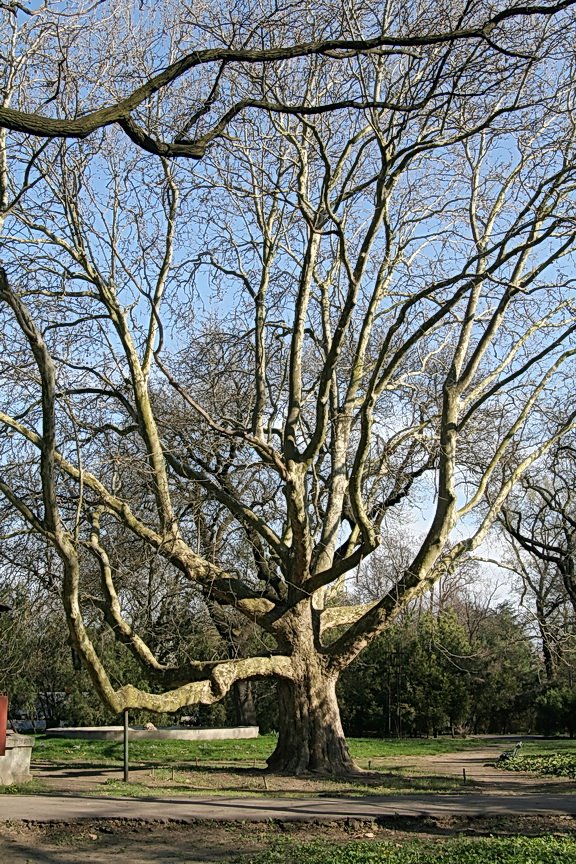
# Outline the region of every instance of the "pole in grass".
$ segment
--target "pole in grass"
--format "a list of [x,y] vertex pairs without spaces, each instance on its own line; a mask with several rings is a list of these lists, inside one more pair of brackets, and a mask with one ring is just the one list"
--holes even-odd
[[129,763],[128,758],[129,754],[128,739],[128,709],[124,709],[123,716],[123,779],[126,784],[129,780]]
[[7,732],[8,710],[8,697],[5,695],[0,695],[0,757],[4,757],[6,750],[6,738]]
[[[8,721],[8,699],[7,695],[0,695],[0,758],[5,755],[7,729]],[[11,611],[11,607],[7,605],[0,603],[0,612],[7,612]]]

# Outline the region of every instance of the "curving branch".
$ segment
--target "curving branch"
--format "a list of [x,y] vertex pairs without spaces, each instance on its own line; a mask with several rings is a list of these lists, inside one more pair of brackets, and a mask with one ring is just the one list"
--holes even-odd
[[[506,51],[492,40],[492,35],[506,22],[533,16],[554,16],[572,7],[576,0],[561,0],[561,2],[546,4],[515,4],[489,15],[475,26],[441,30],[429,33],[405,35],[383,33],[370,39],[330,39],[265,49],[233,48],[215,48],[196,50],[185,55],[150,78],[121,100],[74,118],[56,118],[3,106],[0,110],[0,127],[14,131],[45,138],[59,138],[82,139],[102,128],[117,124],[136,145],[152,154],[168,158],[202,159],[210,142],[222,133],[228,121],[245,106],[241,105],[231,109],[215,124],[210,132],[192,140],[167,142],[156,140],[131,117],[132,113],[157,93],[168,88],[192,70],[201,66],[213,64],[226,64],[261,65],[319,55],[337,60],[357,55],[383,51],[394,53],[407,49],[469,41],[486,41],[495,52]],[[287,113],[299,111],[286,106],[283,110]],[[318,111],[331,110],[328,105]],[[207,107],[214,98],[210,95]]]

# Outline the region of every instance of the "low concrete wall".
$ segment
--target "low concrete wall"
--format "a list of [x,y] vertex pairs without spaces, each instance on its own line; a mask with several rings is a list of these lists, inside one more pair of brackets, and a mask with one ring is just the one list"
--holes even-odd
[[30,767],[32,749],[35,743],[34,738],[8,732],[6,740],[6,748],[5,755],[0,757],[0,786],[6,786],[31,780]]
[[[141,727],[129,727],[129,740],[216,740],[257,738],[259,733],[259,727],[255,726],[223,728],[222,729],[173,727],[154,729],[145,729]],[[100,740],[123,740],[123,726],[104,726],[102,727],[84,727],[52,728],[46,730],[46,735],[53,737]]]

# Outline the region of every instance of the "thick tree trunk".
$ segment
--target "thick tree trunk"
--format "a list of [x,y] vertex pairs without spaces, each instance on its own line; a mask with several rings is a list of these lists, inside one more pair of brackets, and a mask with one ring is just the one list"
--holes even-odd
[[252,685],[252,681],[237,681],[232,688],[232,693],[235,712],[235,721],[237,726],[254,726],[258,725],[256,708],[253,695]]
[[279,705],[279,736],[276,748],[268,760],[269,771],[299,774],[310,772],[341,775],[360,772],[350,755],[342,728],[335,690],[336,678],[326,677],[318,666],[313,663],[303,670],[302,677],[295,681],[278,681]]

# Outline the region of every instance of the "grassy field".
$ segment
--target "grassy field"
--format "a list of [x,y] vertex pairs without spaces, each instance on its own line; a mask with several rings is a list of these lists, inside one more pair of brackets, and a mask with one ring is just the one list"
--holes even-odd
[[572,837],[515,837],[511,838],[452,838],[440,842],[410,841],[400,844],[389,841],[340,845],[321,842],[316,843],[280,842],[262,853],[242,859],[247,864],[300,864],[304,861],[308,864],[496,864],[576,864],[576,840]]
[[[276,737],[272,735],[262,735],[255,739],[212,741],[147,741],[141,740],[130,742],[130,761],[138,764],[163,765],[187,762],[221,763],[230,764],[240,763],[246,766],[262,766],[276,745]],[[427,739],[375,739],[350,738],[348,741],[352,755],[362,767],[367,767],[368,760],[398,756],[434,755],[466,749],[486,747],[486,739],[455,739],[449,738]],[[33,759],[51,763],[86,762],[95,765],[115,764],[122,760],[122,743],[118,742],[49,738],[43,735],[38,735],[33,753]]]
[[[495,740],[490,738],[452,739],[349,739],[350,749],[359,766],[368,770],[367,774],[344,778],[316,776],[293,778],[265,774],[266,760],[277,742],[274,735],[265,735],[255,739],[208,741],[133,741],[129,748],[130,784],[125,784],[119,777],[123,754],[122,742],[38,737],[33,752],[32,770],[36,767],[38,780],[20,787],[4,787],[0,792],[29,794],[42,791],[42,771],[71,767],[77,772],[109,772],[97,780],[99,795],[130,797],[226,795],[249,797],[266,795],[297,797],[314,797],[328,794],[338,796],[363,796],[421,792],[435,794],[474,791],[478,784],[469,777],[464,788],[460,774],[447,776],[433,769],[420,771],[409,761],[415,757],[484,748]],[[521,758],[504,764],[502,768],[573,777],[576,770],[576,748],[574,742],[560,739],[534,740],[524,742]],[[77,794],[94,794],[94,786],[84,783]],[[500,750],[507,746],[506,740],[497,739]],[[71,788],[79,788],[71,780]]]
[[[445,793],[460,790],[462,783],[461,778],[438,776],[411,776],[395,763],[393,772],[385,760],[389,757],[430,755],[484,745],[483,741],[467,741],[448,739],[397,740],[351,739],[349,743],[354,756],[360,766],[370,770],[369,774],[350,778],[335,778],[312,775],[296,779],[264,775],[266,759],[276,745],[276,737],[269,735],[254,739],[215,741],[133,741],[129,748],[130,782],[127,786],[117,775],[101,780],[98,786],[98,794],[127,797],[212,795],[261,796],[268,793],[277,796],[315,796],[328,794],[362,796],[409,792]],[[79,770],[119,770],[122,763],[123,750],[121,742],[52,738],[38,735],[31,768],[53,766],[57,769],[69,766]]]
[[576,739],[560,738],[535,738],[533,739],[526,739],[522,741],[522,748],[521,753],[525,755],[540,754],[571,753],[576,754]]

